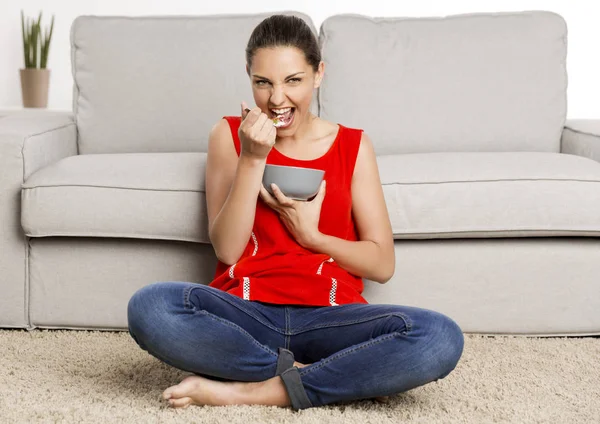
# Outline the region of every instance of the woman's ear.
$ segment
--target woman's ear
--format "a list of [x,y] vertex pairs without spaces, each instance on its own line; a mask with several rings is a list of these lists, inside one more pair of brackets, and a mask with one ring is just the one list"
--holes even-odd
[[324,71],[325,65],[323,61],[320,61],[318,69],[315,75],[315,79],[314,88],[318,88],[321,84],[324,75]]

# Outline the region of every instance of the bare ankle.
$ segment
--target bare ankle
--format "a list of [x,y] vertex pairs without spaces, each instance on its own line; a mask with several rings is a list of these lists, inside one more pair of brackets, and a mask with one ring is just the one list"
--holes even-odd
[[276,376],[268,380],[257,382],[236,382],[232,388],[234,388],[229,404],[247,404],[251,405],[256,404],[262,405],[289,406],[291,402],[282,381],[280,377]]

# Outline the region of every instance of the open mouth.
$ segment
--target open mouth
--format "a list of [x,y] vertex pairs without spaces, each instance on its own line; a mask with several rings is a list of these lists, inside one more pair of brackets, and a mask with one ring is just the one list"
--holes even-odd
[[290,126],[293,121],[295,110],[296,109],[292,107],[285,108],[271,109],[270,110],[274,124],[278,128],[285,128]]

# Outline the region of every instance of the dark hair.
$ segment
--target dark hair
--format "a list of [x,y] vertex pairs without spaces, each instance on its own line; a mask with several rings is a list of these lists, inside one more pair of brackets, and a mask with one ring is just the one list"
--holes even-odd
[[246,61],[249,69],[251,66],[252,60],[257,50],[261,48],[282,47],[296,47],[304,53],[306,60],[312,67],[316,73],[321,60],[321,54],[316,37],[307,23],[302,19],[298,17],[289,15],[272,15],[261,22],[253,31],[248,42],[246,50]]

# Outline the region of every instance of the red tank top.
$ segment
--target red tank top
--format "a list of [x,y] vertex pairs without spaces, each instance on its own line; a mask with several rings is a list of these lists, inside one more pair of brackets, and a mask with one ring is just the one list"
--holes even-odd
[[[361,295],[364,287],[362,278],[342,269],[330,256],[308,250],[299,245],[280,219],[277,213],[264,203],[259,196],[257,201],[255,219],[250,239],[240,259],[231,266],[218,262],[214,279],[209,285],[246,300],[277,304],[319,306],[333,306],[352,303],[368,303]],[[351,182],[363,130],[349,128],[339,125],[339,131],[330,149],[322,156],[313,160],[301,160],[288,157],[272,147],[267,159],[267,164],[294,166],[321,169],[325,171],[324,178],[327,183],[326,192],[321,211],[319,229],[322,233],[352,241],[359,240],[352,214]],[[238,157],[241,149],[238,133],[241,117],[225,117],[229,124]]]

